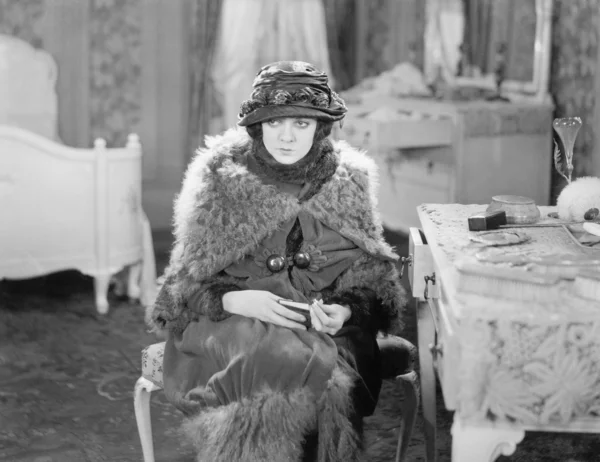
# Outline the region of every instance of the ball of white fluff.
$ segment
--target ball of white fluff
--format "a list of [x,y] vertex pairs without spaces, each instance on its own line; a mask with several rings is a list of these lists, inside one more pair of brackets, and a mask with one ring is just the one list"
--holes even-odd
[[580,177],[569,184],[563,189],[557,199],[558,214],[561,219],[572,221],[584,221],[584,217],[585,213],[594,208],[600,209],[600,178],[596,177]]

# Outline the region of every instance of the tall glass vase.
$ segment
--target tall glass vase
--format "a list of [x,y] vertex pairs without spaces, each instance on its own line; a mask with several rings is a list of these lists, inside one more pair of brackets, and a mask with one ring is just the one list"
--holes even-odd
[[559,174],[565,178],[570,185],[573,169],[573,159],[575,139],[582,124],[581,118],[577,117],[569,117],[567,118],[558,118],[553,121],[553,127],[561,140],[564,152],[561,154],[559,147],[555,141],[554,162],[555,167]]

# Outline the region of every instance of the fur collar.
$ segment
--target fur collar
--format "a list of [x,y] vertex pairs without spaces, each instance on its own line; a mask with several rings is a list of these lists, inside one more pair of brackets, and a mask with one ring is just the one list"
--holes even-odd
[[376,192],[378,178],[374,161],[345,142],[334,142],[334,151],[339,157],[339,164],[333,177],[322,186],[321,190],[306,202],[300,203],[295,197],[279,191],[275,186],[263,184],[246,166],[251,140],[244,129],[232,129],[219,136],[207,137],[205,149],[199,149],[186,171],[181,192],[175,201],[174,224],[175,246],[171,255],[170,270],[198,282],[218,272],[256,250],[263,239],[275,231],[281,223],[288,221],[303,210],[352,241],[369,254],[384,260],[397,260],[397,256],[382,237],[382,226],[376,208]]

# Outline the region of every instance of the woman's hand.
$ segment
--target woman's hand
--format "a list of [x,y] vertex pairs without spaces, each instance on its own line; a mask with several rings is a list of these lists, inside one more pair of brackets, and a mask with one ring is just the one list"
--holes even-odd
[[244,290],[228,292],[223,296],[223,306],[224,310],[230,313],[252,318],[289,328],[306,330],[306,327],[302,324],[306,319],[303,315],[290,310],[277,302],[282,298],[268,291],[258,290]]
[[337,304],[325,304],[320,301],[315,301],[310,307],[310,313],[312,325],[317,331],[323,332],[334,336],[342,327],[345,322],[350,318],[351,314],[350,308]]

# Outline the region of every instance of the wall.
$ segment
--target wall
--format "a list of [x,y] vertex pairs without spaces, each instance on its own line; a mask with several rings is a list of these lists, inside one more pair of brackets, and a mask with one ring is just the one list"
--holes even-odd
[[121,145],[125,143],[127,135],[131,131],[139,133],[141,126],[141,98],[142,88],[141,61],[142,45],[141,41],[142,15],[141,0],[104,0],[91,2],[90,21],[90,48],[89,52],[90,78],[90,139],[97,137],[104,137],[110,145]]
[[[110,145],[121,145],[125,143],[129,131],[139,132],[141,116],[141,68],[140,64],[141,42],[141,0],[97,0],[89,2],[89,100],[87,104],[89,110],[90,128],[85,145],[91,145],[96,137],[104,137]],[[47,14],[49,14],[46,3],[53,0],[0,0],[0,33],[16,36],[38,48],[47,48],[48,34]],[[62,0],[54,0],[55,4]]]
[[42,43],[42,18],[44,14],[44,0],[0,0],[0,33],[16,36],[26,41],[36,47],[41,47]]
[[[599,46],[600,22],[600,0],[555,0],[553,20],[552,53],[550,88],[556,104],[556,117],[579,116],[583,119],[583,126],[576,139],[574,159],[575,176],[600,175],[600,106],[600,50]],[[555,194],[561,190],[562,182],[556,173],[553,188]]]
[[0,33],[13,35],[50,52],[57,62],[59,73],[57,86],[59,111],[59,133],[67,145],[89,148],[97,137],[105,138],[109,146],[125,145],[128,133],[139,133],[143,148],[144,208],[154,228],[169,228],[172,214],[172,201],[179,188],[188,156],[186,143],[189,85],[187,25],[191,0],[0,0]]

